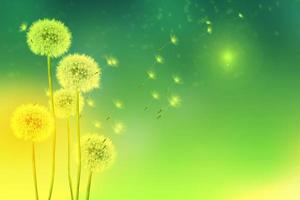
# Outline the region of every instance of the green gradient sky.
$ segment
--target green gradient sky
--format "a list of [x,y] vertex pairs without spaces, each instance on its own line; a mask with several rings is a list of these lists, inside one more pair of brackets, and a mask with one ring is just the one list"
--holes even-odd
[[[197,1],[193,0],[126,0],[88,1],[71,0],[59,1],[18,0],[1,2],[0,11],[0,80],[1,102],[0,163],[0,199],[18,199],[12,196],[16,190],[24,184],[31,190],[31,180],[29,174],[26,179],[11,178],[10,184],[6,184],[8,179],[2,170],[11,169],[16,176],[30,162],[13,160],[12,155],[22,151],[5,144],[7,137],[11,143],[16,143],[8,125],[12,110],[20,104],[36,101],[46,104],[45,91],[47,87],[45,58],[33,55],[26,45],[25,32],[19,32],[19,27],[22,22],[31,23],[40,18],[55,18],[61,20],[70,28],[73,38],[70,52],[84,53],[93,56],[99,63],[103,70],[102,88],[87,95],[96,101],[96,108],[86,108],[83,115],[84,132],[98,131],[91,122],[98,119],[104,123],[101,132],[112,137],[118,149],[118,158],[113,168],[94,179],[91,199],[128,200],[183,200],[245,200],[236,196],[240,193],[247,193],[270,184],[280,184],[285,177],[300,175],[296,171],[299,165],[300,78],[300,0],[263,0],[240,1],[234,0]],[[110,122],[105,121],[106,116],[114,109],[113,100],[120,99],[125,102],[125,110],[114,111],[113,120],[123,121],[126,125],[126,132],[122,135],[113,134]],[[168,109],[158,121],[154,114],[159,108],[167,106],[166,90],[170,87],[171,93],[179,94],[182,98],[182,106],[175,109]],[[167,43],[172,32],[180,39],[178,46],[168,45],[160,53],[166,59],[163,65],[153,65],[157,49]],[[151,101],[150,93],[154,89],[165,95],[160,101],[153,104],[147,112],[142,109]],[[120,68],[109,68],[105,62],[104,55],[115,55],[120,61]],[[222,55],[229,50],[234,56],[231,70],[227,70]],[[183,85],[172,86],[172,74],[178,74],[183,78]],[[157,71],[158,79],[154,81],[147,80],[146,73],[150,69]],[[207,26],[202,21],[206,18],[212,21],[213,32],[210,36],[206,31]],[[57,187],[63,186],[63,181],[59,180],[56,189],[55,200],[61,200]],[[33,199],[33,187],[31,192],[26,192],[26,199]],[[241,20],[237,13],[242,13],[245,17]],[[42,148],[47,154],[47,145]],[[143,82],[144,87],[137,87]],[[55,66],[59,59],[53,61]]]

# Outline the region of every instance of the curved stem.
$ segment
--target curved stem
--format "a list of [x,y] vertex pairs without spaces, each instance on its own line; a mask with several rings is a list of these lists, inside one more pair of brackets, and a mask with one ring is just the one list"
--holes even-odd
[[56,158],[56,119],[54,106],[53,89],[52,76],[51,63],[51,59],[48,55],[47,59],[48,71],[48,81],[51,104],[51,108],[54,119],[55,126],[53,135],[52,150],[52,173],[51,177],[50,188],[49,192],[48,199],[49,200],[51,199],[53,190],[55,174]]
[[71,170],[71,154],[70,156],[71,152],[71,143],[70,128],[70,118],[68,118],[67,121],[67,127],[68,143],[68,178],[70,191],[71,199],[72,200],[74,199],[73,189],[72,185]]
[[86,194],[86,200],[89,200],[90,195],[90,191],[92,178],[92,172],[90,171],[88,179],[88,182]]
[[77,146],[78,162],[77,177],[76,194],[76,200],[80,199],[79,198],[80,181],[81,175],[81,149],[80,132],[80,121],[79,104],[79,91],[76,91],[76,105],[77,123]]
[[38,189],[37,174],[36,166],[35,151],[35,145],[33,141],[32,146],[32,157],[33,173],[34,184],[35,190],[35,194],[36,200],[39,200]]

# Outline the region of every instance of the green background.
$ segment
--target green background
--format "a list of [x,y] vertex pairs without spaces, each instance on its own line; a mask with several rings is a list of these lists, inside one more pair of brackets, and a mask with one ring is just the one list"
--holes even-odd
[[[29,24],[40,18],[53,18],[61,20],[70,28],[73,37],[70,52],[84,53],[93,57],[98,61],[103,71],[101,89],[86,95],[96,101],[96,108],[86,108],[83,117],[83,132],[101,132],[113,138],[118,151],[118,157],[114,167],[93,179],[91,199],[141,200],[160,199],[217,200],[242,199],[234,195],[271,183],[276,183],[289,174],[297,174],[299,156],[300,84],[300,0],[261,1],[257,0],[198,1],[194,0],[132,0],[82,1],[76,0],[20,1],[2,1],[0,8],[0,87],[2,103],[1,115],[2,123],[7,129],[2,135],[10,134],[8,126],[3,123],[11,114],[4,111],[13,98],[16,102],[11,107],[37,99],[46,104],[45,91],[47,87],[46,72],[46,59],[32,54],[26,45],[26,33],[18,31],[22,22]],[[160,119],[156,119],[156,113],[158,109],[167,107],[168,88],[173,93],[182,96],[182,105],[178,108],[167,108]],[[112,112],[113,120],[123,121],[126,125],[126,131],[121,135],[114,134],[111,128],[111,122],[104,119]],[[113,55],[118,58],[120,63],[118,68],[107,67],[104,55]],[[222,57],[225,51],[230,51],[234,57],[229,71]],[[8,147],[1,149],[1,162],[9,165],[10,160],[4,156],[15,152]],[[176,46],[169,44],[162,51],[157,50],[169,41],[170,34],[175,34],[180,41]],[[11,184],[10,188],[0,189],[3,198],[9,194],[22,184]],[[150,69],[156,70],[158,78],[156,81],[147,80],[146,71]],[[158,90],[163,98],[159,101],[151,101],[150,91]],[[113,102],[116,98],[122,100],[126,107],[122,110],[115,110]],[[172,74],[178,74],[183,80],[183,85],[173,85]],[[166,58],[163,65],[153,64],[156,53]],[[100,120],[104,127],[100,130],[94,129],[92,120]],[[208,34],[205,20],[211,20],[213,29],[212,34]],[[148,111],[143,110],[150,101],[151,105]],[[22,180],[23,184],[31,184],[30,180]],[[245,18],[239,18],[237,13],[242,13]],[[30,164],[24,161],[20,166]],[[55,199],[60,199],[57,192]],[[56,58],[54,65],[60,60]],[[29,97],[25,94],[35,94]]]

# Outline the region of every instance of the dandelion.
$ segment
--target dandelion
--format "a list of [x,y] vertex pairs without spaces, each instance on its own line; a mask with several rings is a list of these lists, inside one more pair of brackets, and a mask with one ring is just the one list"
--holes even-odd
[[32,155],[33,173],[35,192],[36,199],[39,199],[38,187],[36,169],[35,147],[35,143],[42,141],[46,139],[53,133],[54,129],[54,121],[53,117],[46,107],[36,104],[26,104],[28,105],[23,105],[17,108],[13,114],[11,121],[11,124],[13,132],[18,138],[25,140],[30,140],[32,143]]
[[23,24],[22,22],[19,28],[20,33],[21,32],[25,32],[26,31],[28,26],[27,23],[23,22]]
[[30,140],[34,142],[37,142],[42,141],[46,139],[53,133],[54,127],[54,123],[52,115],[51,115],[46,107],[35,104],[30,104],[26,105],[23,105],[16,109],[16,110],[13,115],[12,120],[12,128],[15,135],[19,138],[26,140]]
[[[65,89],[60,89],[55,92],[54,93],[54,104],[57,117],[62,118],[69,118],[70,116],[74,116],[76,112],[76,92],[71,90]],[[84,100],[81,94],[79,97],[79,112],[81,112],[83,108],[84,104]]]
[[157,78],[156,73],[154,71],[150,70],[148,72],[147,70],[147,75],[149,79],[154,80]]
[[174,83],[177,84],[182,84],[182,79],[177,75],[173,75],[172,78]]
[[101,74],[101,70],[98,65],[93,58],[89,57],[89,56],[77,54],[72,54],[74,55],[69,55],[65,57],[59,62],[57,70],[57,78],[62,87],[79,91],[86,92],[99,87],[99,83]]
[[[48,76],[49,97],[51,101],[51,109],[55,120],[56,117],[54,107],[53,88],[52,73],[51,58],[56,58],[67,52],[70,47],[71,43],[71,34],[68,28],[61,22],[57,20],[43,19],[44,20],[39,20],[35,22],[31,25],[27,34],[27,43],[30,49],[34,54],[48,57],[47,58]],[[56,127],[55,125],[54,130],[52,148],[52,167],[50,188],[48,196],[49,200],[51,199],[53,190],[55,174],[56,150]]]
[[118,67],[119,62],[118,59],[112,56],[108,56],[107,58],[106,56],[106,62],[108,66],[114,67]]
[[178,44],[178,40],[177,36],[172,34],[171,36],[170,34],[170,41],[173,45],[177,45]]
[[118,109],[123,109],[124,108],[124,104],[121,100],[118,100],[114,101],[114,106]]
[[125,126],[123,122],[117,122],[113,124],[112,128],[114,132],[114,133],[118,134],[122,134],[125,130]]
[[104,136],[96,134],[90,134],[82,137],[82,143],[83,163],[84,161],[86,167],[89,171],[87,189],[86,195],[87,193],[86,199],[88,200],[90,195],[90,191],[93,173],[100,171],[102,171],[110,167],[113,163],[115,159],[116,155],[115,148],[111,140],[111,139],[108,138]]
[[164,62],[164,58],[160,55],[156,55],[155,57],[155,61],[159,64],[163,64]]
[[154,100],[159,100],[160,99],[160,95],[157,91],[153,91],[152,90],[151,95]]
[[31,25],[27,34],[27,42],[29,47],[33,53],[38,55],[52,57],[56,57],[60,56],[66,52],[69,48],[71,44],[71,34],[68,28],[61,22],[57,20],[51,19],[53,20],[46,19],[42,19],[44,20],[39,20],[35,22]]
[[181,97],[177,95],[173,95],[168,99],[169,103],[169,107],[170,106],[175,108],[180,106],[181,104]]

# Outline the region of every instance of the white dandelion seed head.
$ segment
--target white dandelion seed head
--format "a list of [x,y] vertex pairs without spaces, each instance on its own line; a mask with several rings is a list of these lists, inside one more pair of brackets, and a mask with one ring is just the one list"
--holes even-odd
[[[67,118],[71,116],[74,116],[76,112],[77,98],[76,92],[73,90],[64,89],[60,89],[54,92],[54,105],[57,117],[62,118]],[[83,109],[84,105],[84,99],[80,93],[79,98],[79,111],[80,113]]]
[[88,169],[93,172],[102,171],[110,167],[115,159],[116,155],[115,148],[110,138],[97,134],[90,134],[83,136],[81,141],[82,153],[83,162]]
[[57,69],[57,78],[61,86],[65,88],[85,92],[89,91],[96,88],[99,88],[99,84],[101,75],[101,70],[98,65],[96,61],[92,58],[88,56],[80,54],[72,54],[74,55],[69,55],[63,58],[59,63]]

